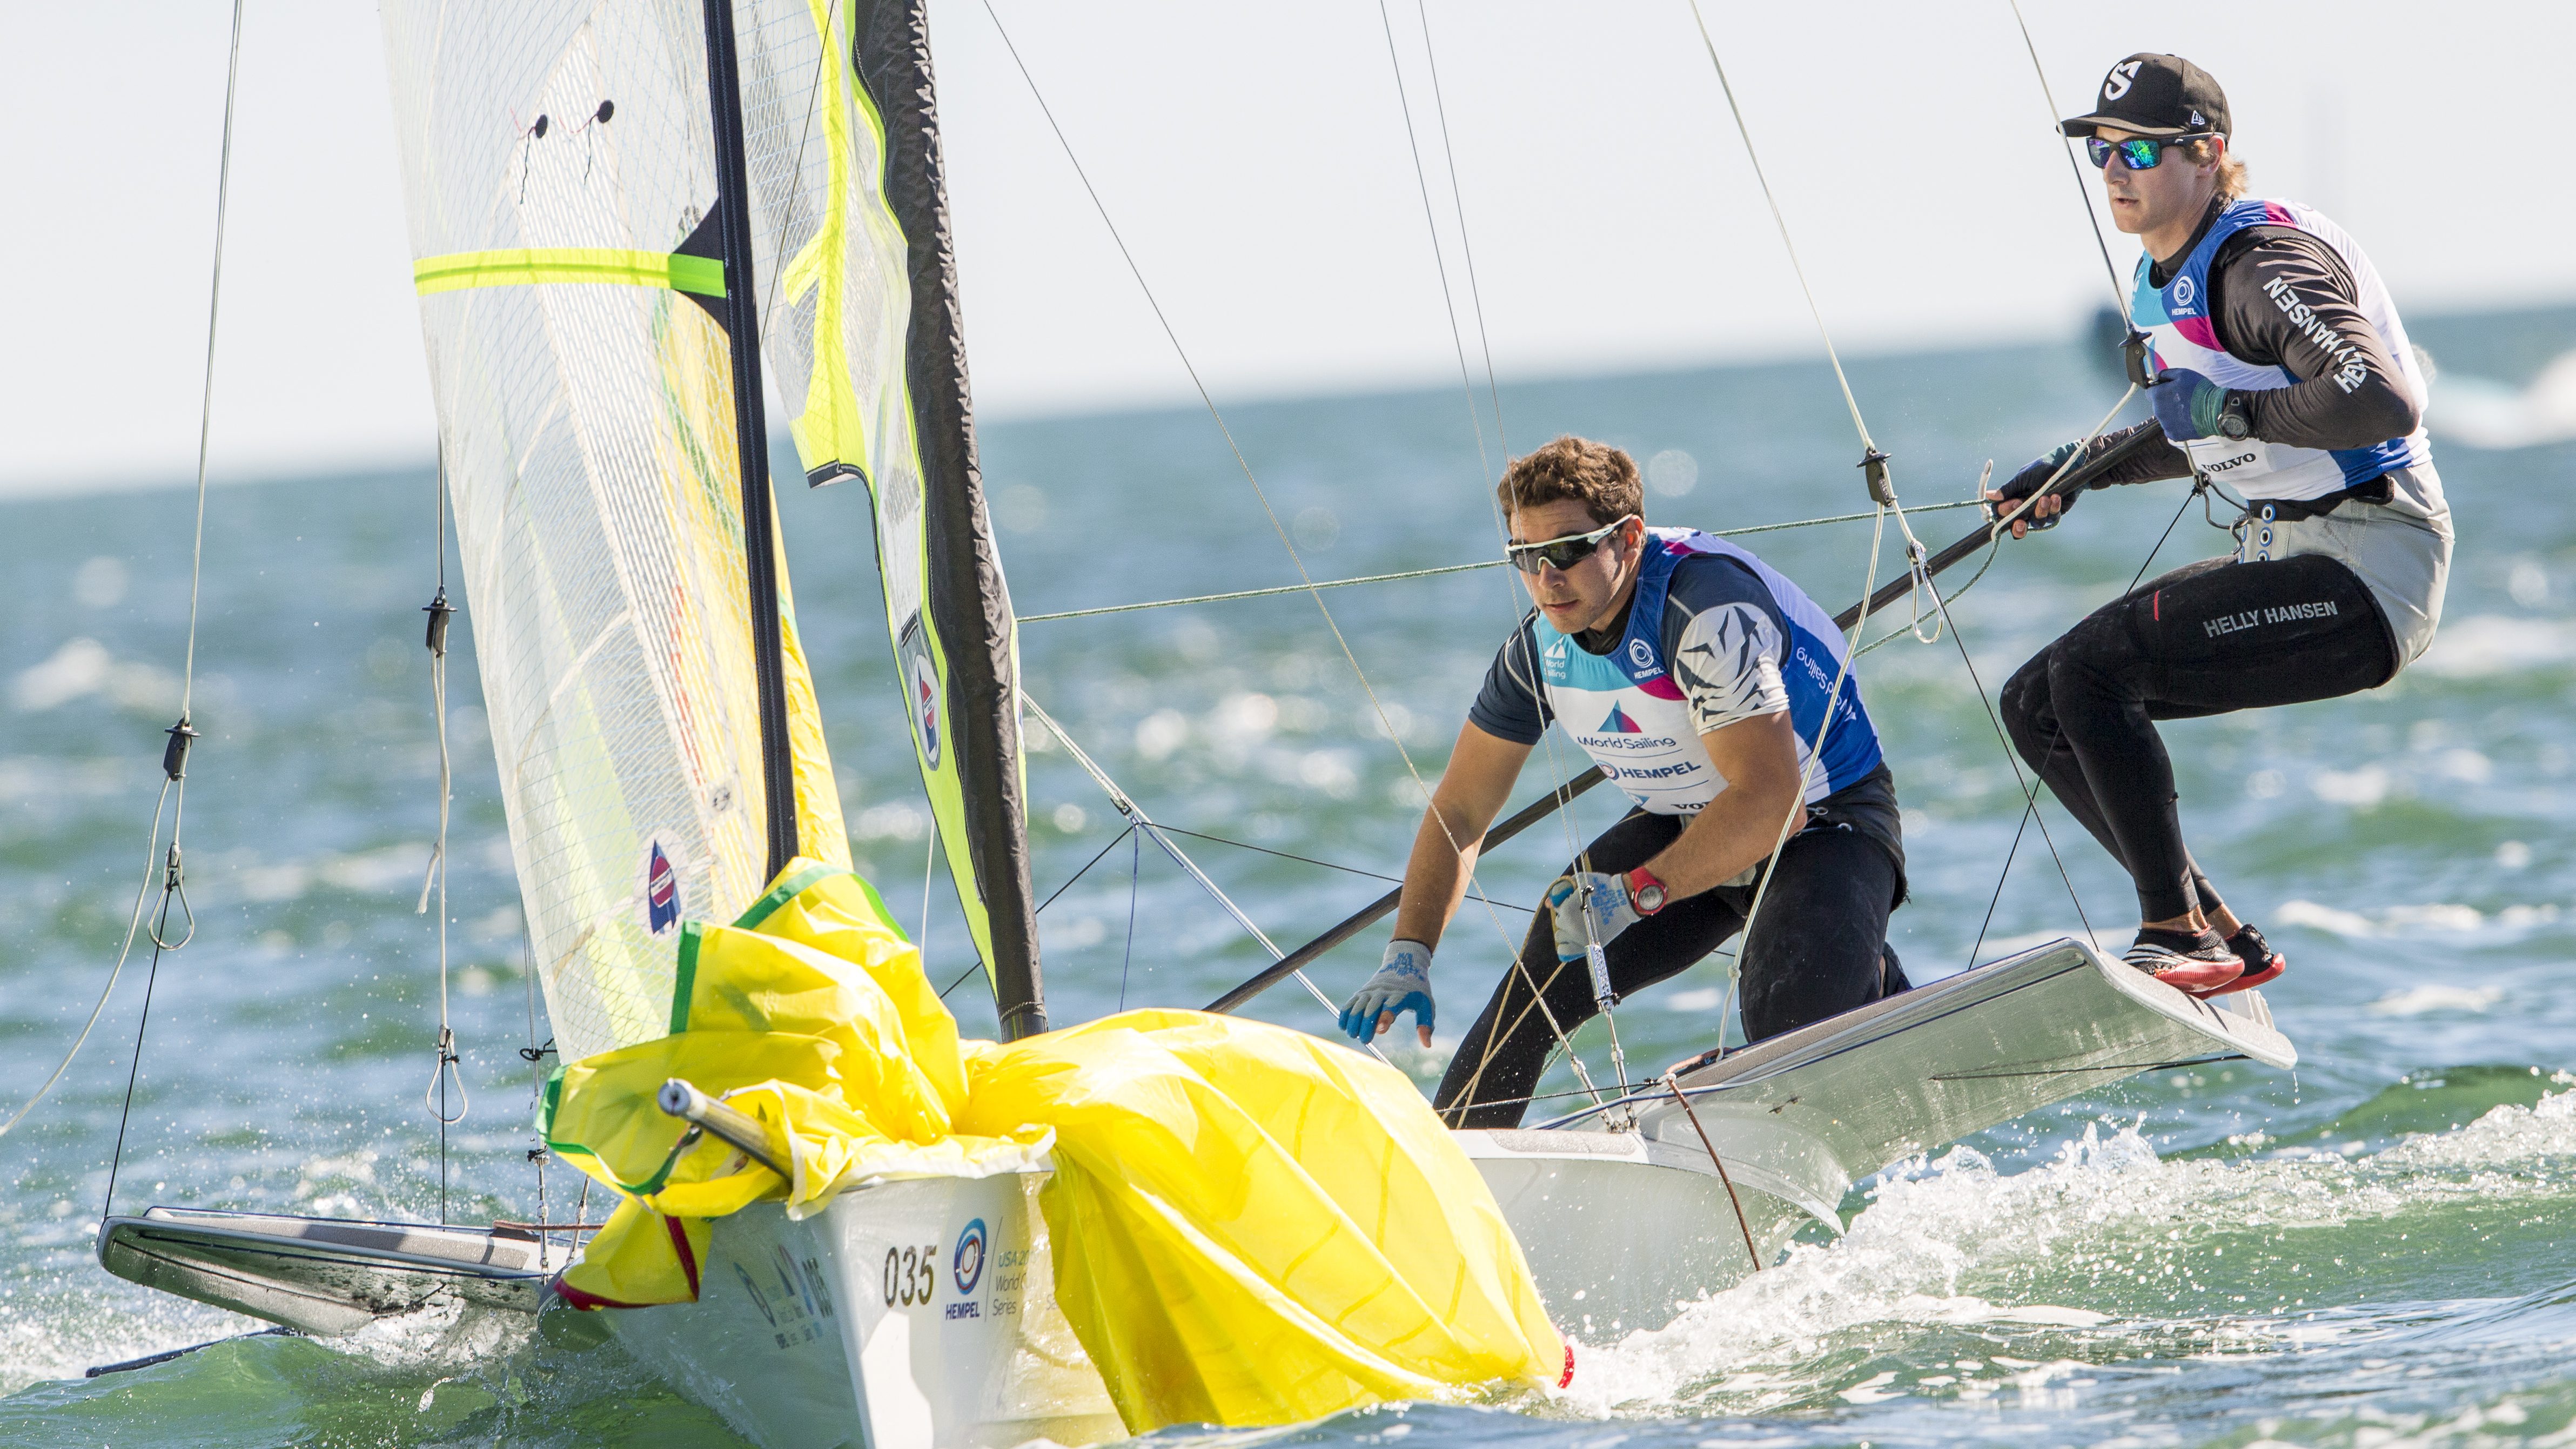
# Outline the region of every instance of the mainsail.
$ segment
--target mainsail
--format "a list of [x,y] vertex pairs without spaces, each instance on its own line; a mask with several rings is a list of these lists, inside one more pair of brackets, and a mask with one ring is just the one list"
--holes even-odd
[[730,919],[752,901],[769,874],[772,779],[791,782],[795,850],[846,864],[846,837],[779,556],[775,588],[788,759],[764,762],[732,364],[724,322],[727,292],[705,29],[694,6],[386,1],[384,20],[424,328],[482,683],[533,951],[564,1060],[663,1035],[682,918]]
[[764,345],[810,483],[863,478],[873,501],[878,567],[913,746],[973,941],[990,977],[1006,1037],[1045,1029],[1025,827],[1015,623],[981,493],[943,180],[926,23],[922,0],[741,0],[736,6]]

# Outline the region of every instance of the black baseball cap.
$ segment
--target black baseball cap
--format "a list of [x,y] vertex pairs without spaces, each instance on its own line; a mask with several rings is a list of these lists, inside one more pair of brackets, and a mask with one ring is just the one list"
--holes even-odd
[[2095,111],[2061,122],[2061,132],[2070,137],[2088,137],[2096,126],[2111,126],[2143,136],[2160,138],[2210,133],[2229,134],[2230,120],[2225,95],[2213,76],[2185,59],[2169,54],[2137,53],[2111,66],[2098,93]]

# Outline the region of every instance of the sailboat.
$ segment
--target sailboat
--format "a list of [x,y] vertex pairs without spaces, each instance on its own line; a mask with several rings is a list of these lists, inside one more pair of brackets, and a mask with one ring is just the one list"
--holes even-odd
[[[1024,820],[1017,630],[978,474],[922,0],[709,0],[700,8],[542,0],[460,6],[389,0],[383,7],[423,324],[491,734],[544,1007],[565,1063],[675,1033],[688,920],[737,920],[799,859],[846,868],[847,849],[776,531],[763,378],[777,389],[808,485],[865,492],[914,756],[1006,1040],[1048,1031]],[[1530,1128],[1455,1134],[1520,1244],[1552,1318],[1584,1340],[1651,1327],[1764,1267],[1810,1222],[1838,1232],[1844,1194],[1886,1165],[2127,1075],[2230,1056],[2286,1067],[2297,1057],[2253,992],[2212,1003],[2184,997],[2069,937],[1748,1048]],[[688,1262],[691,1300],[606,1313],[620,1341],[762,1445],[1090,1443],[1133,1430],[1064,1308],[1042,1192],[1055,1165],[1041,1152],[983,1175],[891,1175],[853,1185],[810,1213],[762,1200],[713,1220]],[[324,1336],[449,1300],[526,1313],[553,1302],[571,1244],[546,1225],[376,1223],[157,1207],[103,1224],[99,1257],[118,1276]],[[675,1160],[705,1133],[757,1160],[772,1141],[730,1108],[675,1081],[662,1098]]]

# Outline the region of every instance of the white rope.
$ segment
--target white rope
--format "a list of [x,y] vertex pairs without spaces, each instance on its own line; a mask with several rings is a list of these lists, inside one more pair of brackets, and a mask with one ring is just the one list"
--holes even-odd
[[5,1136],[31,1113],[63,1076],[94,1029],[133,948],[160,863],[159,826],[175,781],[165,777],[153,820],[145,857],[145,867],[119,954],[109,976],[79,1035],[51,1074],[6,1123],[0,1125],[0,1136]]

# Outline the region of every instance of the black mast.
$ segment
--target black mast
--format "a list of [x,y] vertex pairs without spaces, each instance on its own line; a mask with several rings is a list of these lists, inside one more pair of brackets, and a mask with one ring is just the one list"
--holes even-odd
[[718,180],[716,213],[722,246],[736,435],[740,465],[742,521],[758,708],[768,852],[766,877],[776,877],[796,852],[799,841],[787,710],[770,473],[759,357],[758,316],[753,285],[748,183],[731,0],[705,0],[704,9],[710,102]]

